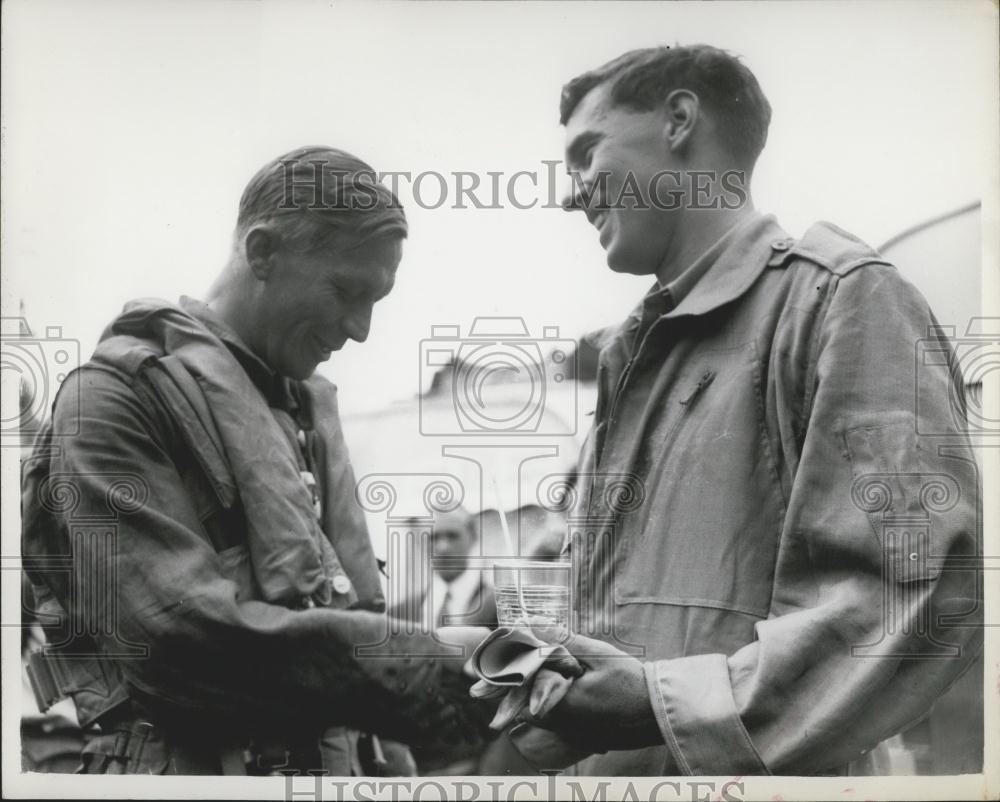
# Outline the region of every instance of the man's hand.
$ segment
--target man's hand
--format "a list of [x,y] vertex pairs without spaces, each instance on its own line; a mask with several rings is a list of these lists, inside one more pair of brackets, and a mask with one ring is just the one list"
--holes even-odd
[[[584,673],[574,680],[560,682],[552,678],[553,672],[544,669],[536,675],[526,703],[517,714],[514,721],[526,721],[559,734],[568,744],[589,752],[630,749],[662,744],[663,738],[655,718],[649,697],[642,663],[609,644],[577,635],[562,643],[584,668]],[[558,642],[551,630],[536,627],[535,632],[543,640]],[[546,702],[535,704],[545,694],[533,692],[541,684],[548,692]],[[555,704],[550,703],[554,695],[559,697]]]

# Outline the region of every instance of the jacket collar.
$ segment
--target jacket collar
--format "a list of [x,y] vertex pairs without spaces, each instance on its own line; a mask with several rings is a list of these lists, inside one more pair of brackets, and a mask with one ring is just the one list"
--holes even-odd
[[180,308],[200,322],[213,334],[224,343],[271,405],[294,414],[298,405],[298,395],[294,383],[276,373],[252,351],[234,331],[220,319],[216,313],[205,303],[187,296],[181,296],[179,303]]
[[680,300],[678,305],[661,317],[670,319],[706,314],[741,297],[753,284],[766,267],[774,254],[774,245],[787,250],[788,235],[777,223],[773,215],[756,215],[739,225],[737,230],[733,232],[728,244],[700,278]]
[[[685,286],[677,304],[661,315],[658,319],[672,319],[703,315],[739,298],[749,289],[767,266],[774,262],[775,255],[784,256],[792,241],[772,215],[757,214],[740,224],[726,236],[728,243],[709,266],[702,271],[693,285]],[[665,292],[678,283],[687,284],[686,272],[665,288],[655,283],[622,324],[593,332],[587,336],[588,341],[599,349],[603,349],[620,337],[630,335],[639,328],[646,302],[653,294]]]

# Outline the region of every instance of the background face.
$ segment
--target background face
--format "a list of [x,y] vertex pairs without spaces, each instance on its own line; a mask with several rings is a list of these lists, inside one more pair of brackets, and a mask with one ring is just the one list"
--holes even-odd
[[[4,316],[24,314],[35,332],[57,325],[89,356],[103,328],[131,297],[203,295],[228,256],[239,197],[247,180],[264,162],[299,145],[318,142],[352,151],[381,171],[441,172],[449,185],[444,203],[435,177],[398,185],[411,227],[397,288],[375,311],[368,343],[348,345],[319,369],[338,384],[342,412],[370,409],[416,395],[423,379],[417,343],[439,324],[468,326],[476,315],[522,315],[531,333],[555,325],[566,338],[623,320],[651,279],[610,272],[598,236],[585,217],[555,208],[565,189],[557,100],[565,81],[632,48],[704,41],[737,52],[756,74],[775,111],[769,139],[754,178],[754,200],[797,237],[815,220],[830,220],[875,245],[915,223],[983,196],[996,184],[996,35],[987,6],[967,3],[766,4],[526,4],[515,16],[499,5],[255,3],[59,2],[4,4],[4,194],[2,298]],[[503,208],[483,210],[456,198],[454,172],[474,172],[483,201],[491,201],[490,170],[506,178],[523,169],[537,174],[537,191],[525,177],[515,183],[517,199],[533,209],[512,208],[503,182],[498,192]]]
[[468,516],[452,513],[439,515],[436,520],[434,529],[432,553],[435,558],[441,557],[450,558],[455,562],[446,566],[440,566],[435,569],[439,575],[447,581],[451,581],[464,572],[466,565],[460,558],[468,556],[476,539]]

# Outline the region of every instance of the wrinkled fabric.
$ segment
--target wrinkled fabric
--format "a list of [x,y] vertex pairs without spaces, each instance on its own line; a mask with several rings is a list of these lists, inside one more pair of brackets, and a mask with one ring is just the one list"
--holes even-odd
[[652,291],[623,325],[603,335],[595,423],[584,450],[568,548],[573,556],[579,629],[645,660],[647,683],[665,746],[593,756],[576,767],[583,774],[809,774],[836,772],[926,713],[981,649],[981,608],[976,587],[978,471],[954,402],[962,393],[960,380],[921,367],[920,344],[948,347],[927,330],[937,322],[920,294],[869,247],[830,224],[816,224],[796,243],[770,217],[757,216],[736,231],[699,280],[675,301],[661,291]]
[[[94,360],[65,379],[53,408],[54,423],[46,428],[22,475],[23,553],[32,584],[67,612],[48,629],[49,642],[78,653],[72,659],[94,700],[81,723],[88,723],[126,697],[139,704],[157,727],[214,745],[240,744],[260,734],[276,739],[329,732],[328,727],[354,727],[406,741],[434,742],[440,735],[464,731],[466,708],[442,694],[440,650],[432,639],[419,633],[389,639],[373,558],[363,571],[350,571],[354,608],[295,609],[263,599],[247,547],[248,515],[239,482],[224,474],[229,462],[225,447],[193,436],[210,410],[180,403],[187,396],[166,397],[158,374],[171,357],[125,347],[117,361]],[[315,442],[338,427],[332,384],[312,381],[308,387],[293,387],[300,409],[271,408],[273,413],[304,417],[310,396],[317,426],[308,426],[306,448],[314,451],[318,483],[324,488],[324,531],[348,568],[371,555],[356,539],[367,536],[360,513],[344,512],[353,503],[353,477],[340,439]],[[269,385],[236,348],[234,354],[254,381],[246,390],[280,406],[291,401],[280,384]],[[378,656],[363,660],[355,649],[365,645],[378,646]],[[285,535],[306,537],[312,529]],[[53,433],[79,430],[67,438]]]
[[321,541],[325,539],[318,526],[311,499],[302,480],[293,450],[266,402],[228,348],[199,322],[179,308],[153,299],[128,303],[123,313],[112,323],[92,358],[127,371],[132,353],[148,351],[151,357],[175,356],[196,382],[193,393],[178,388],[189,404],[193,395],[203,394],[217,434],[246,514],[247,530],[246,537],[252,569],[263,600],[292,606],[317,594],[321,603],[327,603],[330,596],[321,553]]

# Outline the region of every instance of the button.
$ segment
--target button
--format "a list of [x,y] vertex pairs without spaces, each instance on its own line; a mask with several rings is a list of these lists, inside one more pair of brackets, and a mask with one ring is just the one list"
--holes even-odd
[[297,433],[297,439],[301,447],[305,448],[306,444],[306,436],[304,431],[300,429]]
[[918,559],[918,553],[914,552],[909,554],[909,560],[912,561],[917,561]]
[[788,239],[779,239],[771,243],[772,249],[776,251],[786,251],[792,246],[792,241]]
[[351,582],[347,576],[343,574],[338,574],[333,577],[331,584],[334,591],[341,594],[346,594],[350,592],[352,586]]

